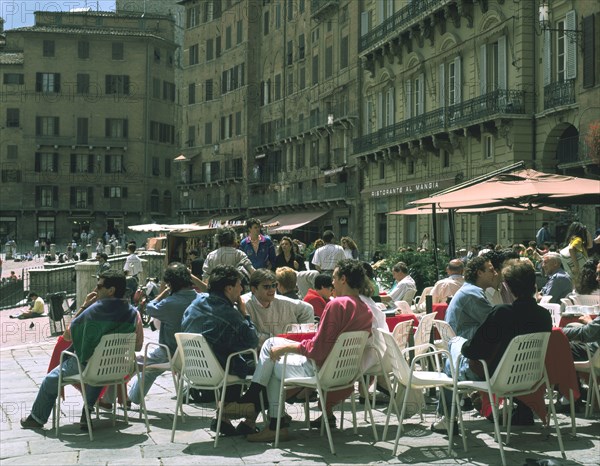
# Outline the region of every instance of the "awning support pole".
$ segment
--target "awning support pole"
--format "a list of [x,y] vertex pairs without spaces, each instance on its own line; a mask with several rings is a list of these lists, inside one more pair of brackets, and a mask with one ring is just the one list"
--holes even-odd
[[436,281],[439,280],[438,256],[437,228],[436,206],[434,202],[432,205],[432,213],[433,243],[433,255],[436,274]]

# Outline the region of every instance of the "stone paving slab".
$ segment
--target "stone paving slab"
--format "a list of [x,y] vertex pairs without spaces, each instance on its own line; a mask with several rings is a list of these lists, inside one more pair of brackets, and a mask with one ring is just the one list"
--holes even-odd
[[[90,442],[87,433],[79,431],[78,423],[83,403],[80,394],[68,386],[62,409],[60,433],[57,438],[50,421],[42,432],[20,429],[19,419],[28,414],[47,367],[54,342],[46,342],[36,346],[5,348],[0,349],[0,401],[2,421],[0,425],[0,464],[62,464],[111,465],[115,464],[176,465],[198,464],[209,465],[261,465],[274,464],[295,466],[316,464],[343,465],[381,464],[488,465],[500,464],[499,451],[493,437],[493,424],[470,413],[465,417],[468,434],[468,452],[463,451],[461,437],[455,439],[453,456],[447,456],[447,437],[430,431],[429,426],[434,420],[434,405],[427,405],[423,423],[418,415],[406,420],[396,457],[391,456],[398,423],[393,416],[387,440],[374,443],[371,427],[364,420],[362,412],[357,413],[358,434],[353,434],[351,416],[346,407],[344,430],[336,429],[333,434],[337,455],[331,455],[326,437],[321,437],[316,430],[308,431],[303,420],[303,406],[288,405],[287,410],[294,420],[290,429],[291,439],[281,443],[277,449],[270,444],[253,444],[240,437],[220,438],[218,448],[213,448],[214,434],[208,429],[214,413],[214,405],[185,405],[186,423],[179,420],[174,444],[170,442],[175,400],[171,375],[165,374],[158,378],[147,400],[151,430],[147,434],[144,422],[139,420],[137,411],[130,411],[129,423],[125,422],[120,409],[114,428],[108,414],[101,414],[100,421],[94,420],[94,441]],[[510,443],[505,449],[508,464],[524,464],[526,458],[557,460],[560,465],[598,465],[600,456],[600,416],[597,412],[590,420],[577,415],[577,438],[570,436],[570,417],[558,415],[568,460],[562,460],[554,430],[546,437],[538,420],[532,427],[514,427]],[[384,403],[379,403],[374,415],[381,439],[385,417]],[[146,331],[147,341],[156,339],[158,334]],[[311,407],[311,419],[319,414]]]

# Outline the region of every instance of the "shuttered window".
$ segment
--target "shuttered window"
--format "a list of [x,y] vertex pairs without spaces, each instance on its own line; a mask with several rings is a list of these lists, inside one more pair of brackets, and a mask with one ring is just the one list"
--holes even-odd
[[583,66],[583,87],[587,88],[595,86],[595,28],[594,15],[590,15],[583,19]]

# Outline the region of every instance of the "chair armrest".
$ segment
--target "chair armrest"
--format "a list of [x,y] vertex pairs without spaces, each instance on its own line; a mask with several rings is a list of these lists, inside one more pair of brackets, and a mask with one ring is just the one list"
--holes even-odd
[[258,360],[256,350],[252,348],[232,353],[228,355],[226,362],[225,370],[225,374],[228,376],[231,363],[232,358],[243,354],[252,354],[253,356],[254,361],[257,362]]
[[63,365],[64,356],[67,355],[75,358],[77,362],[78,370],[80,375],[83,374],[83,373],[80,361],[77,355],[73,352],[71,352],[67,350],[63,350],[61,353],[59,363],[59,367]]
[[[439,359],[439,355],[445,355],[449,359],[451,359],[450,355],[448,351],[444,349],[436,349],[436,350],[419,355],[414,357],[411,363],[411,370],[414,370],[416,363],[422,359],[427,358],[435,357],[436,364],[436,368],[438,372],[442,370],[441,369]],[[450,365],[452,375],[454,374],[452,362]],[[423,345],[418,345],[421,346]]]
[[147,342],[144,348],[144,354],[143,365],[146,366],[147,360],[148,350],[150,346],[162,347],[166,350],[169,362],[171,363],[172,361],[172,356],[169,348],[167,345],[155,342]]
[[425,348],[430,350],[431,351],[437,351],[437,349],[434,344],[428,343],[423,343],[423,344],[407,347],[402,350],[402,354],[404,354],[410,351],[418,350],[423,349]]

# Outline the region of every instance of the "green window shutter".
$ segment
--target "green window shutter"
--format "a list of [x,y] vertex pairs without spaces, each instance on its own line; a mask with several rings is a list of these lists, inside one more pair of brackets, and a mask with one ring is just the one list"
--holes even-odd
[[544,33],[543,46],[543,79],[544,87],[552,82],[552,50],[551,35],[551,31],[545,29]]
[[[565,38],[566,40],[566,62],[565,79],[575,79],[577,75],[577,35],[573,33],[567,33]],[[577,16],[575,10],[572,10],[566,13],[565,26],[566,30],[573,31],[577,29]]]

